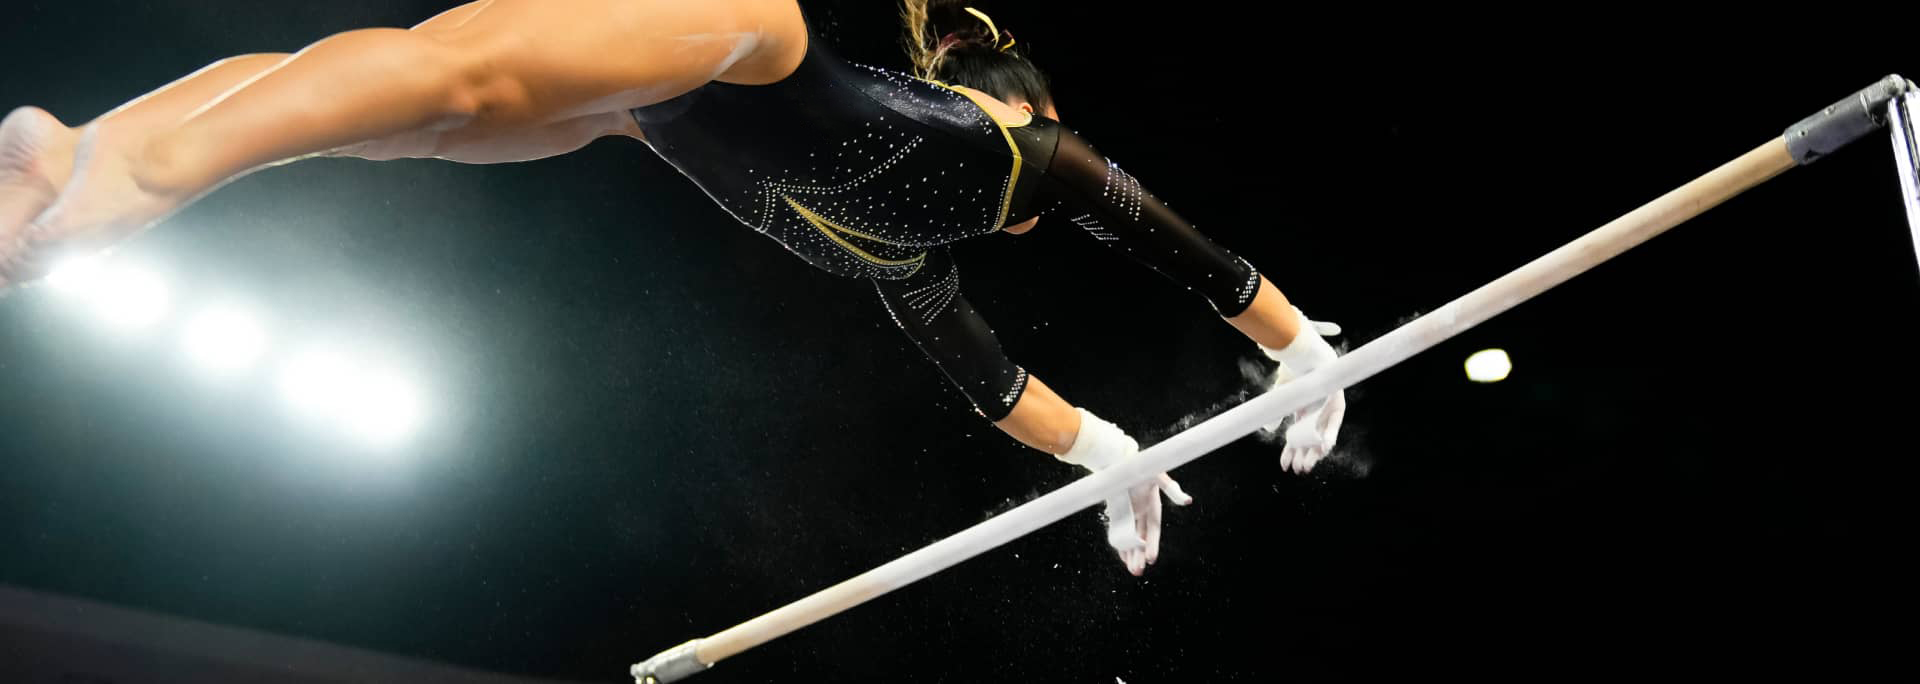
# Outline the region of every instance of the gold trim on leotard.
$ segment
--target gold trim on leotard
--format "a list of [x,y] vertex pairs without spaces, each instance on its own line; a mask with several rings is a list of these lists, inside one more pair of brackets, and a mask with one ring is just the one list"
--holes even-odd
[[913,247],[904,243],[886,240],[869,234],[844,227],[809,209],[790,196],[782,194],[781,198],[805,220],[831,241],[843,249],[857,257],[874,265],[889,268],[912,266],[916,268],[928,257],[925,252],[909,259],[899,260],[884,259],[861,249],[839,235],[844,234],[892,246]]
[[927,82],[967,98],[975,104],[1001,132],[1012,156],[1012,166],[1010,171],[999,217],[992,227],[996,230],[1005,226],[1018,181],[1021,168],[1024,162],[1023,155],[1008,129],[1022,127],[1031,123],[1033,115],[1029,113],[1026,121],[1016,125],[1010,125],[1000,120],[971,90],[960,90],[939,81],[928,79],[921,79]]

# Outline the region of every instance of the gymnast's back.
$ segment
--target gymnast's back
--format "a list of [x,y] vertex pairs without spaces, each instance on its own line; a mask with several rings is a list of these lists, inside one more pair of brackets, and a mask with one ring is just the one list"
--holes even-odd
[[999,121],[963,92],[899,72],[848,63],[832,53],[814,33],[802,63],[787,78],[769,85],[750,86],[713,82],[670,100],[630,111],[651,147],[742,223],[768,236],[813,265],[842,276],[896,280],[911,276],[924,265],[930,248],[1001,229],[1012,218],[1029,216],[1025,207],[1057,144],[1058,124],[1039,116],[1026,121]]

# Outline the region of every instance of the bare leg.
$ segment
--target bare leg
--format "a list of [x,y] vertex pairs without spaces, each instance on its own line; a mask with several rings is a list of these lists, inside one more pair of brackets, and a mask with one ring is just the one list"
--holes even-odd
[[[133,130],[158,130],[176,126],[233,88],[272,69],[293,56],[288,53],[260,53],[226,58],[101,115],[95,123],[113,120],[118,127]],[[71,166],[74,145],[80,132],[66,127],[45,111],[29,108],[20,114],[18,139],[24,144],[10,146],[0,145],[0,153],[17,161],[11,165],[0,165],[0,197],[11,188],[4,174],[33,175],[31,186],[51,187],[55,194],[65,185]],[[417,32],[445,32],[458,28],[492,0],[485,0],[454,8],[410,29]],[[13,211],[0,210],[0,228],[14,226],[33,217],[15,217],[19,212],[37,214],[52,199],[50,195],[38,206],[27,208],[32,202],[23,202]]]
[[[253,56],[223,63],[123,107],[85,127],[78,135],[34,109],[0,132],[0,166],[15,161],[0,172],[0,287],[35,273],[59,251],[91,251],[145,228],[231,178],[260,166],[411,135],[426,129],[439,137],[431,155],[482,161],[544,157],[627,126],[603,115],[658,101],[715,79],[744,83],[769,82],[786,76],[805,51],[805,30],[793,0],[717,0],[692,4],[667,0],[484,0],[435,18],[436,30],[373,29],[339,34],[290,57]],[[534,146],[496,144],[522,131],[542,141]]]
[[157,130],[179,125],[193,113],[231,89],[271,69],[292,56],[286,53],[262,53],[232,57],[215,63],[102,115],[95,122],[113,121],[123,128],[141,130]]
[[[68,127],[48,112],[34,107],[22,107],[12,112],[0,125],[0,289],[7,285],[5,273],[23,279],[39,275],[22,263],[8,263],[22,257],[28,224],[50,206],[68,184],[82,130]],[[238,56],[222,60],[101,115],[91,123],[126,131],[155,131],[175,127],[231,90],[267,72],[294,56],[287,53],[263,53]],[[417,32],[447,32],[458,28],[494,0],[484,0],[456,7],[412,28]]]
[[645,140],[635,122],[627,112],[610,112],[586,116],[533,128],[495,132],[464,130],[442,132],[426,130],[404,133],[335,150],[328,155],[360,158],[379,161],[406,158],[432,158],[472,164],[490,164],[526,161],[561,155],[578,149],[601,137],[622,136]]
[[[523,130],[480,132],[466,130],[408,132],[331,151],[329,155],[367,159],[434,158],[466,163],[487,164],[541,159],[574,151],[601,137],[618,136],[645,139],[626,112],[608,112]],[[0,125],[0,237],[13,237],[53,202],[69,179],[80,130],[67,127],[46,111],[28,107],[17,110]],[[179,121],[214,95],[284,60],[287,56],[263,54],[231,58],[101,117],[137,129]],[[12,271],[24,280],[36,277],[48,264],[38,263],[12,269],[0,268],[0,273]],[[0,255],[22,251],[0,249]]]
[[796,65],[806,42],[797,7],[791,0],[712,0],[692,4],[673,0],[495,0],[454,30],[428,33],[383,29],[351,31],[321,41],[134,151],[135,171],[144,186],[187,195],[259,166],[411,131],[464,129],[478,132],[535,128],[566,120],[658,102],[713,80],[778,80]]
[[[48,207],[68,183],[80,130],[68,128],[51,114],[38,108],[24,107],[13,111],[0,126],[0,237],[10,242],[21,240],[23,227]],[[187,115],[229,89],[283,61],[287,54],[243,55],[218,62],[101,116],[96,123],[112,119],[122,125],[137,129],[152,129],[179,124]],[[11,254],[14,250],[0,250],[0,254]]]
[[57,180],[64,178],[71,165],[71,151],[77,135],[48,113],[36,108],[20,108],[8,115],[0,124],[0,288],[7,287],[7,273],[22,270],[16,260],[25,254],[24,226],[54,201],[61,187]]
[[[178,126],[191,116],[208,107],[233,89],[267,73],[293,57],[292,53],[260,53],[233,57],[215,63],[144,96],[131,101],[101,116],[97,121],[113,120],[118,127],[130,130],[165,130]],[[460,28],[493,0],[482,0],[455,7],[411,28],[410,32],[428,35],[443,35]]]

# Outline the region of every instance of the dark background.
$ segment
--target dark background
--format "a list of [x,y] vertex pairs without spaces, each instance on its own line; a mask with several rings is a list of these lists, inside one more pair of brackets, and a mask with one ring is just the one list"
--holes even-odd
[[[1020,446],[981,420],[889,320],[867,284],[821,274],[730,219],[639,142],[612,138],[566,157],[512,165],[316,160],[244,177],[124,249],[166,266],[185,307],[197,292],[242,291],[271,310],[276,341],[347,328],[406,353],[431,387],[432,422],[406,451],[372,456],[287,425],[265,380],[213,388],[183,369],[168,336],[101,337],[43,291],[0,299],[0,583],[184,617],[495,671],[614,682],[633,661],[780,606],[1069,482],[1078,472]],[[1198,504],[1169,514],[1161,563],[1136,580],[1108,553],[1091,510],[909,588],[724,663],[701,681],[1142,682],[1460,675],[1864,673],[1908,642],[1896,626],[1913,608],[1911,467],[1920,277],[1885,136],[1874,136],[1819,164],[1792,172],[1358,387],[1341,458],[1304,478],[1279,472],[1277,446],[1246,438],[1177,473]],[[1179,3],[1148,10],[1107,3],[982,3],[1056,78],[1062,118],[1220,242],[1254,262],[1311,315],[1345,324],[1350,345],[1369,340],[1771,139],[1788,125],[1892,72],[1920,77],[1920,48],[1890,28],[1913,18],[1676,17],[1671,8],[1585,5],[1543,10],[1302,11],[1285,3]],[[968,296],[994,323],[1010,355],[1069,397],[1150,442],[1241,399],[1265,361],[1200,301],[1058,222],[1027,235],[986,237],[959,245]],[[292,50],[342,29],[415,24],[448,5],[429,1],[145,2],[11,1],[0,31],[0,108],[33,103],[77,123],[227,54]],[[805,2],[839,51],[858,62],[903,67],[887,2]],[[1459,368],[1468,353],[1495,345],[1514,355],[1511,381],[1473,386]]]

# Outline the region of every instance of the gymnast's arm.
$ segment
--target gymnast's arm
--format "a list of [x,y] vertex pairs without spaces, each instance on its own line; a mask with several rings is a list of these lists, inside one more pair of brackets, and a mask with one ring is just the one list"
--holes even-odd
[[1079,427],[1077,411],[1006,356],[988,323],[961,293],[958,271],[946,247],[930,251],[922,267],[906,279],[873,281],[884,305],[897,325],[973,404],[977,412],[1023,444],[1057,456],[1067,452]]
[[[1075,408],[1005,357],[991,329],[959,292],[958,273],[945,247],[932,252],[919,270],[903,280],[874,280],[883,300],[898,325],[974,404],[978,412],[1020,442],[1055,456],[1058,460],[1096,472],[1136,456],[1139,445],[1121,429],[1083,409]],[[1165,473],[1109,496],[1104,503],[1108,542],[1132,574],[1139,575],[1157,558],[1161,531],[1161,493],[1178,505],[1187,505],[1193,500]]]
[[[1217,245],[1082,138],[1044,119],[1037,119],[1030,135],[1051,135],[1053,144],[1042,148],[1049,153],[1038,202],[1054,200],[1070,208],[1071,221],[1098,240],[1205,298],[1220,316],[1255,342],[1269,357],[1281,363],[1283,372],[1276,375],[1276,385],[1332,362],[1339,354],[1294,306],[1246,260]],[[1337,392],[1296,414],[1281,459],[1284,469],[1304,473],[1334,448],[1345,414],[1344,392]]]

